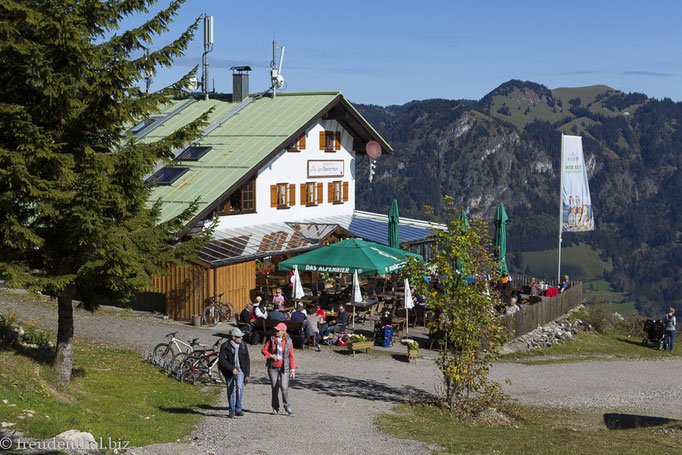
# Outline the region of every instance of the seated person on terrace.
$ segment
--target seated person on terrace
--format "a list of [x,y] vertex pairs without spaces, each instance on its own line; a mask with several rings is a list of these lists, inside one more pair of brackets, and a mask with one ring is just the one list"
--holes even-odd
[[560,293],[565,291],[568,287],[569,286],[568,281],[568,276],[566,275],[564,275],[561,277],[561,281],[558,287],[558,289]]
[[307,319],[307,315],[304,309],[304,305],[300,302],[296,304],[296,310],[291,313],[290,317],[290,321],[293,322],[297,323],[301,323]]
[[345,331],[345,327],[347,324],[349,316],[349,313],[345,311],[344,305],[340,305],[338,311],[338,316],[334,319],[327,321],[327,325],[320,330],[320,336],[324,336],[329,335],[332,331],[341,332]]
[[285,313],[281,311],[277,308],[276,308],[269,312],[268,319],[273,320],[282,321],[286,321],[287,317]]
[[533,277],[530,282],[529,284],[530,288],[530,294],[534,296],[539,295],[539,293],[540,289],[538,284],[536,283],[536,279]]
[[254,305],[254,314],[257,318],[260,317],[267,319],[268,317],[268,313],[266,309],[264,308],[264,304],[262,303],[262,299],[260,296],[256,297],[256,302],[252,305]]
[[320,323],[324,323],[325,321],[326,316],[325,312],[321,307],[320,303],[316,301],[315,307],[316,315],[318,318]]
[[276,309],[282,310],[284,307],[285,299],[283,295],[282,294],[282,290],[281,288],[277,288],[275,292],[275,296],[273,296],[273,304]]
[[517,299],[516,297],[512,297],[509,302],[509,304],[506,308],[505,310],[505,314],[509,315],[513,315],[515,313],[520,310],[520,308],[517,304]]
[[319,322],[319,317],[315,314],[315,310],[311,308],[308,312],[308,315],[306,320],[308,324],[304,324],[305,335],[305,339],[308,340],[311,338],[313,339],[315,345],[319,344],[320,340],[320,333],[318,324]]
[[253,311],[253,304],[249,303],[245,307],[240,314],[239,320],[240,324],[248,325],[251,332],[255,329],[255,323],[256,317]]

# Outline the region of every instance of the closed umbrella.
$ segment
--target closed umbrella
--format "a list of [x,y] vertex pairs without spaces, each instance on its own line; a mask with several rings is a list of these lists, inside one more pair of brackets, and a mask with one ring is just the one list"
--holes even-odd
[[[466,215],[465,211],[461,210],[459,216],[460,220],[462,220],[462,234],[465,234],[468,230],[470,226],[467,215]],[[456,261],[455,267],[457,272],[461,272],[464,266],[460,260],[461,259],[457,258]]]
[[357,270],[355,270],[353,274],[352,296],[351,301],[353,305],[353,311],[352,326],[354,330],[355,303],[362,303],[362,297]]
[[406,312],[406,327],[405,332],[407,336],[409,333],[409,310],[414,308],[414,304],[408,279],[406,277],[404,285],[405,286],[404,299],[404,304]]
[[294,267],[293,283],[292,292],[292,298],[297,299],[301,299],[304,295],[304,293],[297,265]]
[[397,200],[393,199],[388,216],[388,246],[398,249],[400,248],[399,233],[399,214]]
[[506,262],[506,223],[508,219],[503,203],[499,203],[494,221],[495,227],[495,251],[499,264],[499,274],[504,277],[508,275],[508,270]]

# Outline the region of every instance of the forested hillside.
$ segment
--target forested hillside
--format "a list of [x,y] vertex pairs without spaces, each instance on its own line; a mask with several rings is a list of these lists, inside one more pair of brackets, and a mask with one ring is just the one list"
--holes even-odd
[[521,252],[557,248],[558,210],[560,138],[561,133],[582,135],[597,229],[593,232],[564,234],[564,247],[581,241],[601,250],[613,260],[613,270],[604,274],[617,290],[631,293],[642,313],[653,314],[672,304],[682,309],[679,289],[682,284],[682,214],[673,200],[682,193],[681,153],[682,149],[682,103],[651,99],[636,93],[626,94],[604,86],[551,89],[531,82],[508,81],[477,102],[434,99],[387,107],[356,105],[360,111],[394,147],[395,155],[380,157],[374,183],[368,183],[368,158],[358,162],[358,209],[387,212],[391,199],[398,198],[401,216],[425,218],[424,205],[437,207],[443,195],[450,195],[472,215],[481,214],[492,217],[496,204],[503,201],[510,217],[508,250],[512,267],[521,268]]

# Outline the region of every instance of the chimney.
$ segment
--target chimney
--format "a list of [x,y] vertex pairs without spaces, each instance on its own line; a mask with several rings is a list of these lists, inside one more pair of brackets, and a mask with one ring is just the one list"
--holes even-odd
[[232,102],[240,102],[247,98],[249,93],[249,78],[248,71],[253,70],[248,66],[235,66],[230,68],[233,72],[233,83]]

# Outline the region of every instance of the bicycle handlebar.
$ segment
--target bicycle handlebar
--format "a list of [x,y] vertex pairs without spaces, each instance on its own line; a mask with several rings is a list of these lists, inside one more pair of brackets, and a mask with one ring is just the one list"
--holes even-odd
[[177,332],[172,332],[166,335],[166,337],[174,337],[180,332],[175,331]]

